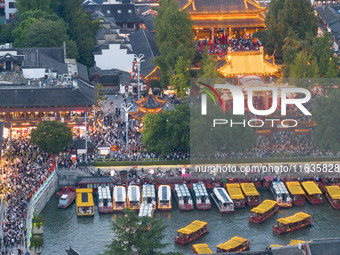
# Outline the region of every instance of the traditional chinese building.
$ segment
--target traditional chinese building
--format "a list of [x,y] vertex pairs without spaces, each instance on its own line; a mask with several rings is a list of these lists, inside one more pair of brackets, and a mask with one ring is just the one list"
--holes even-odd
[[148,95],[140,100],[135,102],[138,106],[138,108],[136,112],[130,113],[130,116],[138,120],[142,120],[147,113],[158,113],[163,111],[162,108],[162,107],[166,102],[167,101],[162,101],[156,98],[153,94],[151,88]]
[[262,6],[255,0],[209,0],[178,0],[180,10],[184,10],[188,12],[193,22],[193,27],[195,31],[195,37],[200,38],[207,37],[213,40],[215,36],[220,36],[224,35],[226,37],[231,38],[235,36],[243,36],[250,35],[258,30],[265,27],[265,13],[267,9],[267,6]]
[[276,76],[280,76],[280,68],[275,64],[274,57],[266,57],[263,51],[263,47],[261,46],[259,51],[231,51],[231,49],[228,50],[228,54],[220,61],[218,67],[218,71],[225,77],[233,77],[243,75],[257,75],[263,77]]

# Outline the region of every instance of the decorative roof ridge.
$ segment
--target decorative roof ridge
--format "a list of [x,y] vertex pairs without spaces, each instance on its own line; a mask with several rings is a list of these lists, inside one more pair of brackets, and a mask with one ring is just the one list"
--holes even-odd
[[[189,7],[193,2],[193,0],[189,0],[188,3],[183,6],[180,10],[181,11]],[[195,9],[196,9],[196,8],[195,7]]]

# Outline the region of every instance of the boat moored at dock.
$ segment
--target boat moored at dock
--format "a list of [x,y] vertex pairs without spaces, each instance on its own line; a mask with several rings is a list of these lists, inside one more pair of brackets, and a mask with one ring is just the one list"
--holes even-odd
[[217,253],[232,252],[237,252],[244,251],[248,249],[250,245],[250,243],[248,240],[241,237],[235,236],[228,241],[222,244],[220,244],[216,246],[217,251],[216,251]]
[[94,214],[94,208],[93,191],[91,187],[91,189],[87,189],[77,188],[76,191],[77,196],[76,199],[76,212],[77,216],[93,216]]
[[160,185],[158,189],[158,200],[157,207],[158,205],[158,210],[169,211],[172,209],[171,198],[171,187],[168,185]]
[[128,185],[127,198],[127,208],[133,210],[137,211],[140,209],[141,205],[140,187],[136,185],[130,185],[129,187]]
[[126,207],[127,209],[126,196],[126,190],[124,186],[115,186],[113,190],[113,211],[116,212],[122,212]]
[[193,200],[186,184],[175,184],[174,194],[180,210],[184,210],[186,211],[190,210],[194,210]]
[[306,196],[304,191],[302,188],[300,183],[296,181],[289,181],[291,182],[286,182],[286,185],[292,197],[292,198],[294,205],[304,205],[305,203],[305,198]]
[[207,210],[211,209],[211,202],[207,191],[206,188],[202,182],[198,183],[194,183],[192,184],[192,188],[193,196],[197,210]]
[[251,210],[251,214],[249,217],[249,222],[256,223],[260,223],[268,219],[269,218],[278,211],[279,207],[278,203],[276,201],[270,200],[264,200],[260,205],[256,207]]
[[211,196],[213,200],[217,206],[221,214],[222,213],[230,213],[234,212],[234,205],[233,201],[230,197],[229,195],[224,188],[220,187],[216,187],[215,189],[214,187],[212,194],[211,192]]
[[207,233],[209,229],[206,222],[195,220],[197,221],[194,221],[189,225],[185,227],[178,230],[175,239],[175,243],[180,244],[186,244],[195,240],[202,236],[203,234]]
[[245,195],[245,202],[246,202],[248,206],[257,206],[260,204],[260,200],[259,193],[255,187],[256,186],[252,183],[241,183],[241,187],[244,195]]
[[340,208],[340,187],[338,186],[326,186],[325,189],[326,196],[329,202],[334,209],[339,210]]
[[241,208],[245,207],[245,198],[240,187],[240,184],[238,183],[228,183],[227,185],[226,183],[227,190],[230,196],[234,203],[234,207],[237,208]]
[[198,244],[192,245],[192,253],[195,254],[213,254],[213,253],[209,247],[206,243],[202,244]]
[[276,225],[273,226],[273,232],[277,233],[278,234],[289,233],[303,228],[313,223],[311,219],[311,215],[301,212],[299,212],[292,216],[287,217],[278,219]]
[[113,205],[111,196],[110,192],[110,188],[107,186],[99,186],[98,189],[98,209],[99,213],[112,213],[113,211]]
[[284,183],[280,181],[273,181],[271,185],[271,190],[275,198],[278,203],[279,207],[283,208],[287,208],[292,207],[292,200],[288,191]]
[[149,203],[142,203],[140,207],[140,208],[139,212],[138,217],[148,217],[153,218],[154,211],[153,206],[153,204]]
[[153,205],[153,210],[156,210],[156,203],[155,186],[152,184],[145,184],[143,185],[142,194],[142,203],[149,203]]
[[57,207],[60,208],[66,208],[71,205],[76,198],[76,189],[73,187],[63,187],[61,193],[60,191],[57,195],[57,198],[59,198],[58,205]]
[[321,190],[318,188],[317,184],[313,181],[306,181],[301,183],[306,193],[306,196],[309,202],[314,205],[318,205],[323,204],[323,199]]

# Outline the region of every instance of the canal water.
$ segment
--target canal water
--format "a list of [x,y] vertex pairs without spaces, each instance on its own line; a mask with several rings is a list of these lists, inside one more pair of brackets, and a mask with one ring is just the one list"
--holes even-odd
[[[177,230],[189,224],[195,220],[202,220],[207,222],[210,229],[209,233],[192,243],[207,243],[214,252],[216,250],[215,246],[226,241],[235,236],[239,236],[250,240],[250,250],[263,250],[271,244],[277,244],[284,245],[289,243],[291,239],[308,240],[320,238],[340,237],[340,211],[335,211],[324,197],[325,201],[323,205],[312,205],[308,203],[303,206],[294,206],[288,209],[280,209],[278,213],[266,221],[260,224],[248,223],[249,212],[251,208],[246,206],[244,209],[236,209],[235,213],[231,214],[220,214],[216,206],[209,211],[197,211],[185,212],[179,211],[175,202],[173,210],[170,213],[166,212],[155,212],[154,218],[162,220],[163,224],[168,226],[165,231],[165,242],[170,243],[164,251],[178,251],[187,254],[191,254],[191,244],[185,245],[178,245],[173,242]],[[42,254],[51,255],[59,255],[66,254],[65,249],[71,247],[78,251],[81,255],[94,255],[104,251],[105,247],[113,237],[113,233],[111,229],[111,223],[114,219],[114,215],[99,215],[97,209],[94,217],[82,218],[77,218],[74,203],[70,208],[63,210],[57,209],[57,199],[53,196],[45,208],[42,213],[45,219],[44,230],[44,244],[42,248]],[[272,228],[276,219],[292,215],[300,211],[302,211],[312,215],[312,218],[315,222],[313,226],[305,228],[289,234],[279,235],[273,233]],[[270,191],[261,191],[261,202],[265,199],[274,199]],[[122,216],[118,213],[116,217]]]

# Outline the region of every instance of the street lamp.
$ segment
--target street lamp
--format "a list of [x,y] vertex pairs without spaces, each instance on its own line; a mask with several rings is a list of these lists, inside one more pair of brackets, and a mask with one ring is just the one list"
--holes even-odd
[[125,104],[124,103],[122,104],[121,105],[122,110],[125,112],[126,129],[126,150],[130,149],[129,148],[128,141],[128,115],[130,111],[131,113],[133,106],[131,103]]
[[138,102],[140,99],[140,64],[145,61],[144,58],[144,54],[139,54],[139,56],[135,55],[134,56],[136,60],[137,64],[138,80]]

